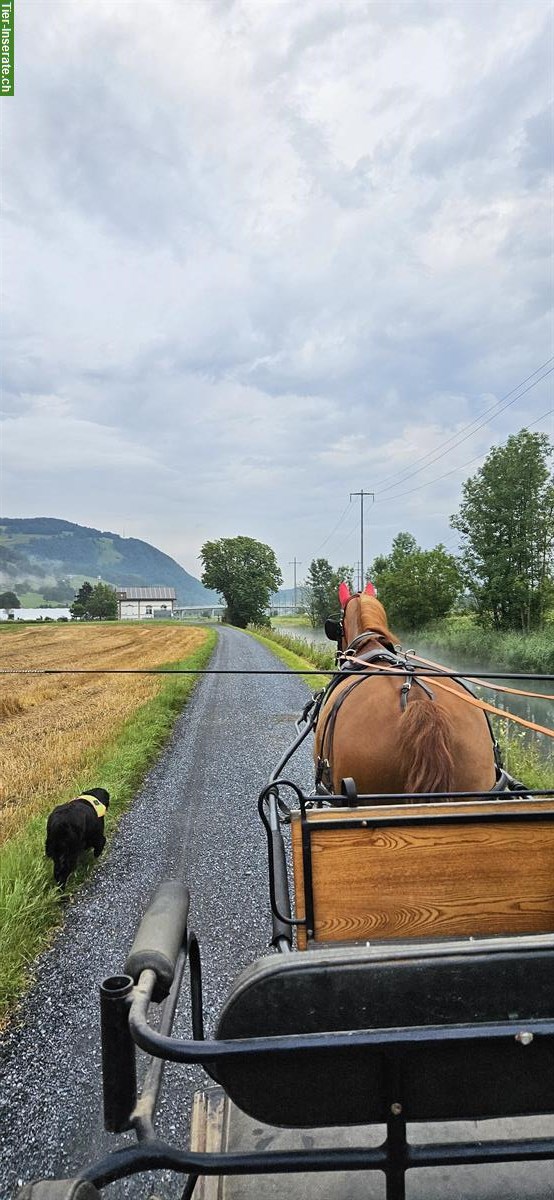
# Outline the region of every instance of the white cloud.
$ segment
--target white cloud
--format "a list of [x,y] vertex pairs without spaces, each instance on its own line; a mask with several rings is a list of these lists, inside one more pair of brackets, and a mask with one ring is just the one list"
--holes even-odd
[[[307,566],[355,489],[379,490],[379,483],[457,432],[484,408],[483,394],[500,397],[551,354],[551,118],[553,66],[550,8],[534,3],[385,3],[260,0],[152,0],[155,35],[131,5],[51,2],[46,21],[40,5],[25,6],[19,15],[17,96],[1,109],[4,200],[2,325],[7,345],[3,378],[4,508],[8,515],[45,514],[128,531],[152,541],[198,575],[197,554],[204,538],[246,532],[272,544],[285,565],[295,553]],[[374,505],[373,549],[387,550],[397,528],[411,528],[423,545],[451,536],[447,519],[458,503],[464,462],[546,411],[546,381],[498,420],[412,482],[419,485],[458,465],[461,472],[403,498],[394,489]],[[357,558],[355,511],[328,545],[329,556]]]
[[4,421],[3,469],[7,472],[28,472],[36,478],[40,476],[59,478],[60,472],[67,471],[80,475],[100,471],[137,472],[166,470],[145,445],[134,442],[132,438],[115,428],[71,416],[69,401],[64,397],[38,395],[30,398],[22,396],[25,409],[20,416],[8,415]]

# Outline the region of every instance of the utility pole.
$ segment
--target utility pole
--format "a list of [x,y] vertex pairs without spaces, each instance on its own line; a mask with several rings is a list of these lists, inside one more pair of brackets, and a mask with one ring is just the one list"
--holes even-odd
[[288,565],[294,565],[294,607],[296,610],[297,604],[297,578],[296,571],[297,565],[301,565],[301,560],[297,560],[295,556],[294,560],[290,561]]
[[350,493],[350,502],[353,496],[360,496],[360,561],[360,592],[363,591],[364,583],[364,540],[363,536],[364,532],[364,496],[370,496],[374,501],[374,493],[366,492],[363,489],[359,492]]

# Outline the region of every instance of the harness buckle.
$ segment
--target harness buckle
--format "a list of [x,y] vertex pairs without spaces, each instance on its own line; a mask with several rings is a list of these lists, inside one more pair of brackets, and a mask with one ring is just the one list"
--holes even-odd
[[401,687],[400,702],[402,711],[406,709],[408,700],[408,695],[413,683],[413,679],[411,675],[408,675]]
[[316,772],[315,786],[317,792],[323,786],[324,791],[328,793],[332,792],[332,783],[330,767],[330,761],[326,758],[318,757]]

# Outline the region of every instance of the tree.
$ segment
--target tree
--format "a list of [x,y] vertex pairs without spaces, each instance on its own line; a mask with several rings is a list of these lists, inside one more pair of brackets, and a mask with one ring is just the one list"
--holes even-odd
[[97,619],[108,620],[116,619],[118,610],[115,590],[108,584],[102,582],[98,582],[92,591],[89,604],[90,612],[92,617]]
[[313,628],[323,625],[327,617],[338,610],[338,587],[341,581],[346,581],[353,590],[353,569],[345,565],[334,570],[328,560],[320,558],[311,562],[305,585],[310,620]]
[[311,624],[313,628],[323,625],[325,620],[337,605],[336,590],[333,596],[333,568],[326,558],[318,558],[311,562],[305,582],[308,610]]
[[79,590],[73,603],[70,607],[70,612],[75,619],[101,619],[108,620],[117,618],[117,599],[115,591],[110,585],[100,582],[93,586],[86,580]]
[[45,601],[50,603],[63,605],[68,604],[74,600],[74,589],[70,582],[66,580],[57,580],[55,584],[42,587],[42,594]]
[[70,611],[73,618],[78,619],[91,619],[90,604],[90,598],[93,591],[93,587],[89,581],[84,581],[77,593],[73,602],[70,607]]
[[[354,584],[354,568],[348,565],[344,565],[338,567],[335,573],[335,580],[337,592],[339,584],[343,581],[347,583],[352,594],[356,590]],[[335,604],[338,596],[335,593]]]
[[204,568],[201,580],[205,587],[213,589],[223,596],[227,606],[223,620],[244,629],[249,624],[267,624],[267,613],[270,597],[282,584],[282,576],[273,551],[270,547],[249,537],[238,536],[207,542],[202,546],[200,556]]
[[425,551],[418,547],[412,534],[402,532],[393,541],[390,556],[377,556],[372,567],[372,578],[391,624],[404,629],[415,629],[431,620],[440,618],[448,613],[462,588],[460,572],[455,558],[447,553],[442,543],[431,550]]
[[7,591],[0,593],[0,609],[17,609],[21,607],[20,601],[16,594],[12,591]]
[[464,576],[481,618],[490,620],[497,629],[521,628],[525,633],[541,622],[554,594],[554,477],[549,473],[548,461],[554,449],[547,435],[533,433],[524,428],[516,435],[510,436],[504,446],[494,447],[477,473],[463,485],[463,500],[459,512],[451,518],[451,523],[465,538],[461,560]]

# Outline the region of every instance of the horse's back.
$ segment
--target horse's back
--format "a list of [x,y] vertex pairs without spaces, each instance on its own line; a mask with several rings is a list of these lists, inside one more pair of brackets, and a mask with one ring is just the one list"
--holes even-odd
[[[450,761],[447,788],[432,784],[415,790],[471,790],[490,789],[495,783],[495,765],[493,743],[485,714],[466,700],[467,691],[451,678],[444,681],[449,690],[439,687],[436,679],[421,677],[433,698],[418,683],[413,682],[402,703],[402,678],[367,673],[359,680],[351,676],[338,684],[322,707],[316,732],[315,757],[329,756],[334,790],[339,793],[341,780],[349,776],[354,779],[359,792],[387,794],[408,791],[407,782],[412,774],[413,760],[418,751],[416,731],[426,723],[425,745],[419,752],[440,763],[448,754]],[[336,705],[336,714],[334,724],[330,714]],[[405,727],[401,723],[409,712]],[[441,779],[435,770],[434,779]]]

